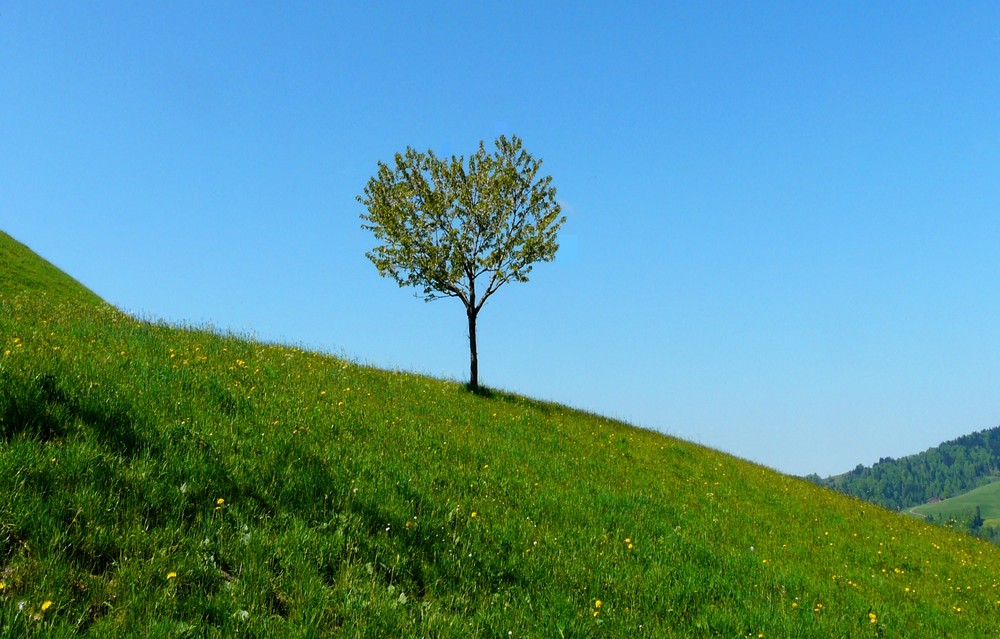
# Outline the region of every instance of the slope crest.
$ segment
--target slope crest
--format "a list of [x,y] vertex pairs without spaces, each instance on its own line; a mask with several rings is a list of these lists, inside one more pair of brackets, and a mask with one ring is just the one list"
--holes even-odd
[[99,304],[103,301],[93,292],[5,232],[0,232],[0,295],[14,295],[22,293],[41,294],[49,297],[52,301],[81,302],[92,304]]

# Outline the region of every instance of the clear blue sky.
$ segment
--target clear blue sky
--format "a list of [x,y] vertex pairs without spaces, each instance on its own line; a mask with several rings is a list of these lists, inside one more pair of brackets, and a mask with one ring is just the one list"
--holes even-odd
[[364,256],[374,240],[360,228],[358,196],[376,166],[407,146],[464,155],[501,133],[518,135],[552,177],[568,219],[557,261],[535,267],[531,282],[502,288],[480,315],[480,374],[487,385],[566,403],[689,439],[795,474],[841,472],[884,456],[903,456],[1000,421],[1000,2],[758,2],[492,3],[11,2],[0,5],[0,227],[124,310],[174,323],[206,324],[340,354],[361,362],[464,380],[469,366],[463,307],[450,298],[427,304],[380,276]]

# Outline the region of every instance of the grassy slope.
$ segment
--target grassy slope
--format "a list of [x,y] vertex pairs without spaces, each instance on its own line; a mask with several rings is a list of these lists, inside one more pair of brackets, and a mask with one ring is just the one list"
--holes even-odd
[[951,518],[959,518],[965,516],[979,507],[985,524],[989,526],[1000,526],[1000,481],[995,481],[991,483],[962,494],[936,503],[920,505],[910,509],[911,513],[923,516],[939,517],[946,521]]
[[[475,396],[461,385],[369,368],[315,353],[137,321],[105,306],[67,302],[87,295],[37,294],[17,285],[0,293],[0,637],[239,636],[280,637],[689,637],[983,637],[1000,632],[1000,548],[904,517],[702,447],[566,408],[505,395]],[[4,247],[31,263],[33,254]]]
[[45,260],[4,232],[0,229],[0,291],[7,295],[17,292],[30,291],[37,295],[46,295],[61,302],[72,302],[94,304],[103,303],[98,296]]

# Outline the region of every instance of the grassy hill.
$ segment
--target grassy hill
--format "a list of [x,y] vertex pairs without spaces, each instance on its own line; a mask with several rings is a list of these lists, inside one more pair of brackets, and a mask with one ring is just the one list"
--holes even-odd
[[815,475],[809,476],[811,481],[895,510],[906,510],[935,498],[951,498],[987,484],[994,480],[1000,471],[1000,426],[966,435],[931,448],[923,452],[897,459],[884,458],[870,467],[859,465],[850,472],[822,479]]
[[6,295],[25,292],[43,296],[49,296],[53,302],[68,302],[90,304],[102,303],[99,297],[72,278],[39,256],[0,229],[0,291]]
[[937,521],[961,520],[967,518],[978,509],[983,520],[982,525],[994,528],[1000,527],[1000,482],[995,481],[963,494],[936,502],[919,505],[909,510],[909,513],[924,517],[930,517]]
[[145,323],[98,303],[83,289],[53,275],[23,282],[11,274],[41,272],[40,259],[4,236],[0,305],[0,637],[910,637],[984,637],[1000,633],[1000,549],[702,447],[569,408],[500,393],[470,394],[463,385],[366,367],[325,355],[196,330]]

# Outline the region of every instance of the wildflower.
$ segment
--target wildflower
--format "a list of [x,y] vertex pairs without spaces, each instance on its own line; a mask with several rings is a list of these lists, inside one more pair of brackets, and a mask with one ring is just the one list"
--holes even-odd
[[594,604],[595,608],[599,609],[601,608],[603,604],[602,600],[598,599],[597,599]]
[[474,510],[471,514],[471,518],[475,518],[477,516],[477,512],[475,511]]
[[173,571],[171,571],[167,573],[166,578],[167,580],[171,580],[176,578],[177,577],[177,573]]
[[215,511],[217,511],[221,510],[224,506],[225,501],[224,498],[219,497],[216,501]]
[[42,603],[40,610],[43,612],[47,611],[52,605],[54,603],[50,600],[47,600]]
[[870,624],[876,624],[877,622],[877,615],[873,612],[869,612],[868,615],[869,620]]
[[0,591],[2,591],[5,587],[5,583],[2,581],[0,581]]

